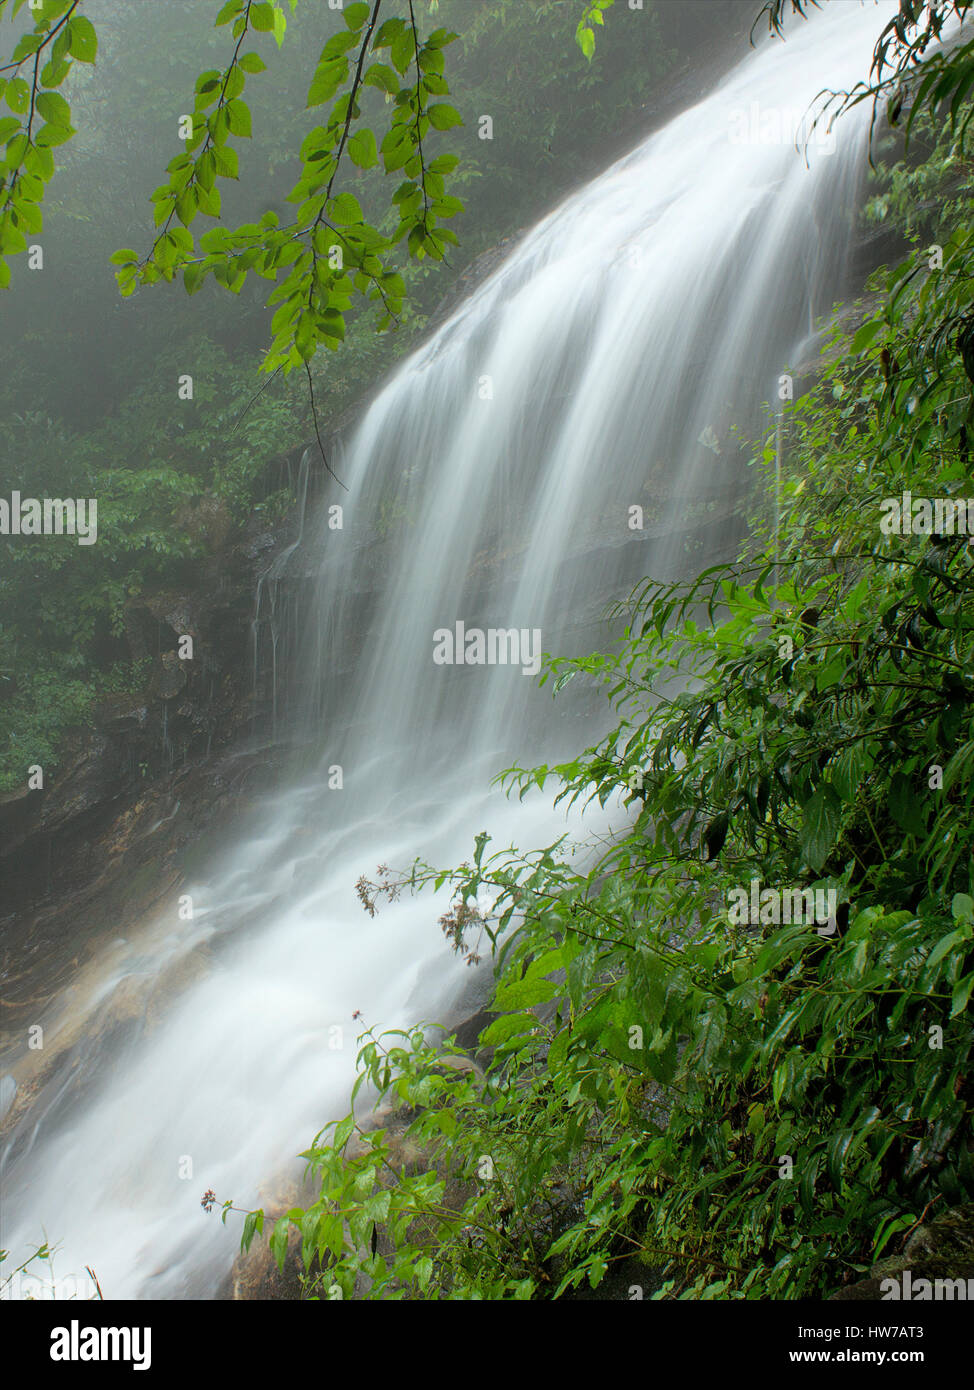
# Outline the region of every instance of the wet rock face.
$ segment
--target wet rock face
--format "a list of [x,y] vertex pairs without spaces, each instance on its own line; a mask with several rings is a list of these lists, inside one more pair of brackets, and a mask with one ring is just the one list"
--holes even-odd
[[[869,1277],[846,1286],[832,1296],[834,1300],[850,1301],[904,1299],[920,1301],[947,1299],[967,1299],[974,1288],[974,1202],[948,1210],[917,1227],[909,1236],[901,1255],[888,1257],[872,1266]],[[966,1286],[963,1292],[957,1291],[958,1280]]]
[[950,1209],[929,1223],[918,1226],[909,1239],[904,1250],[903,1259],[942,1258],[965,1262],[974,1266],[974,1203]]
[[[296,536],[294,515],[273,528],[256,513],[245,529],[219,536],[223,546],[199,562],[183,588],[146,594],[132,600],[126,612],[125,647],[146,673],[139,690],[104,697],[93,710],[92,727],[75,730],[62,746],[60,763],[39,791],[24,789],[0,798],[0,939],[3,943],[4,1039],[0,1039],[0,1074],[9,1048],[19,1056],[25,1027],[77,980],[87,964],[179,890],[196,857],[220,849],[235,821],[278,784],[289,751],[282,746],[267,747],[262,734],[269,724],[269,695],[255,679],[251,633],[254,593],[261,574]],[[29,1085],[3,1107],[5,1130],[29,1100]],[[142,1021],[151,1013],[151,1001],[142,999],[136,1012]]]
[[[26,1055],[32,1066],[32,1083],[46,1084],[63,1048],[72,1047],[76,1031],[65,1024],[59,1029],[60,1046],[46,1045],[41,1051],[24,1053],[25,1030],[43,1018],[59,998],[85,998],[86,968],[96,961],[112,960],[112,952],[157,916],[176,913],[178,895],[203,859],[224,850],[240,817],[253,812],[261,797],[276,787],[285,765],[286,750],[265,748],[248,751],[223,750],[140,787],[135,794],[104,803],[66,823],[63,833],[50,835],[59,857],[39,864],[42,891],[29,904],[0,918],[0,936],[3,942],[3,1036],[0,1040],[0,1074]],[[163,972],[134,976],[129,985],[111,994],[93,1016],[82,1019],[89,1038],[97,1040],[106,1030],[152,1028],[172,999],[207,967],[207,952],[199,946],[187,958],[175,960]],[[30,1085],[7,1105],[0,1124],[5,1133],[30,1103]]]
[[112,824],[149,796],[162,795],[176,774],[235,744],[243,735],[259,734],[269,721],[269,694],[254,667],[251,623],[257,582],[276,554],[294,539],[295,517],[271,528],[256,513],[247,527],[232,534],[226,516],[206,517],[211,553],[196,564],[184,588],[144,594],[129,601],[124,614],[125,634],[113,656],[127,655],[142,665],[142,683],[136,691],[104,697],[93,709],[91,727],[74,730],[62,747],[60,765],[45,776],[43,789],[23,789],[0,797],[0,915],[22,912],[49,895],[77,889],[79,869],[100,878],[101,854],[113,855],[110,844]]

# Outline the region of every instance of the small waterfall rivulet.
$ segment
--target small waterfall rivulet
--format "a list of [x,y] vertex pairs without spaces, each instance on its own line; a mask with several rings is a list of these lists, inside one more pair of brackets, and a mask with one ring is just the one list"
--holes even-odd
[[[236,1233],[199,1209],[205,1188],[250,1206],[261,1184],[345,1106],[354,1066],[355,1011],[388,1028],[441,1014],[468,976],[446,948],[436,922],[442,901],[420,896],[367,918],[354,892],[358,875],[422,857],[445,866],[469,856],[474,834],[486,827],[498,844],[539,845],[574,827],[540,795],[511,803],[489,788],[489,777],[512,762],[548,761],[581,745],[593,716],[584,699],[555,705],[524,670],[537,650],[567,651],[597,640],[600,608],[644,573],[670,574],[682,563],[687,499],[728,499],[740,477],[731,425],[756,422],[782,371],[805,348],[810,325],[843,291],[869,118],[863,106],[799,154],[785,112],[803,113],[823,86],[847,87],[864,76],[887,6],[834,4],[779,42],[762,41],[704,101],[679,116],[539,223],[505,262],[390,379],[347,442],[339,470],[349,490],[324,499],[343,505],[343,529],[330,528],[327,507],[308,510],[300,552],[319,566],[309,626],[301,631],[300,709],[288,714],[319,747],[305,774],[262,808],[259,828],[185,887],[196,909],[184,922],[172,902],[82,975],[45,1024],[65,1056],[10,1135],[3,1161],[4,1244],[18,1252],[45,1232],[62,1246],[57,1265],[66,1275],[93,1266],[107,1297],[207,1297],[237,1251]],[[86,1043],[84,1021],[110,993],[195,951],[207,942],[211,964],[143,1034],[111,1048]],[[527,630],[521,664],[451,666],[434,663],[434,630],[467,627]],[[643,539],[628,527],[630,505],[647,508]],[[328,1047],[334,1025],[344,1027],[345,1048]],[[264,620],[274,584],[260,595]]]

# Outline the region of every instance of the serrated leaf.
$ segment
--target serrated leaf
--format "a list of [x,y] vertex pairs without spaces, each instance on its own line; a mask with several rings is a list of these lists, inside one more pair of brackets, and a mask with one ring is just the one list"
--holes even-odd
[[434,129],[441,131],[445,131],[457,126],[463,126],[463,119],[453,106],[446,103],[437,103],[427,107],[427,114]]
[[347,74],[348,69],[347,60],[340,59],[321,62],[310,85],[307,101],[308,108],[324,104],[332,99]]
[[515,1036],[528,1033],[537,1026],[537,1020],[533,1015],[524,1013],[503,1016],[493,1021],[480,1036],[480,1043],[484,1046],[495,1046],[505,1042]]
[[354,0],[345,9],[343,15],[346,25],[352,30],[358,30],[362,28],[369,16],[370,6],[363,0]]
[[75,15],[68,23],[66,31],[71,55],[79,61],[86,63],[94,63],[97,52],[97,38],[95,29],[90,20],[80,15]]
[[514,1009],[523,1010],[547,1001],[564,992],[565,987],[543,978],[536,978],[505,983],[498,987],[495,998],[496,1007],[500,1009]]
[[341,1217],[331,1213],[326,1213],[319,1218],[315,1233],[314,1242],[319,1252],[323,1254],[326,1249],[337,1259],[341,1257],[344,1247],[344,1231]]
[[374,133],[369,128],[364,128],[355,132],[348,141],[348,151],[351,158],[356,165],[364,170],[374,167],[378,162],[378,153]]
[[374,86],[387,93],[394,96],[399,92],[400,88],[398,76],[392,68],[382,63],[374,63],[367,70],[363,79],[363,85]]
[[802,853],[811,870],[820,872],[834,847],[841,821],[841,803],[834,789],[823,782],[804,805],[800,840]]
[[251,6],[249,18],[250,25],[256,32],[273,32],[275,22],[274,17],[275,12],[272,4],[267,0],[260,0]]
[[832,784],[844,802],[851,804],[855,802],[866,771],[866,757],[862,744],[857,742],[837,755],[829,764],[829,773]]
[[251,136],[252,128],[250,110],[243,101],[233,99],[226,107],[230,133],[236,136],[246,138]]
[[421,1291],[425,1291],[429,1284],[433,1271],[433,1260],[427,1256],[422,1256],[415,1264],[414,1269],[418,1286]]
[[36,99],[35,108],[43,119],[52,124],[70,128],[71,108],[65,98],[58,93],[47,91],[39,94]]
[[344,192],[339,194],[330,201],[329,210],[331,219],[341,225],[349,225],[364,222],[364,217],[361,207],[357,199],[350,193]]
[[46,124],[36,133],[35,142],[39,147],[48,148],[60,146],[70,140],[75,133],[74,129],[56,125]]

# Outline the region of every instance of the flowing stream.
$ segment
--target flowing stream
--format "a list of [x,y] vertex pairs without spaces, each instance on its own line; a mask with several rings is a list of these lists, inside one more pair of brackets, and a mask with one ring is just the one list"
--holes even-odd
[[[48,1045],[62,1048],[61,1063],[9,1135],[3,1158],[3,1243],[18,1253],[46,1235],[59,1246],[60,1294],[79,1291],[70,1279],[91,1265],[107,1298],[211,1297],[236,1254],[238,1230],[199,1208],[204,1189],[245,1206],[345,1103],[354,1071],[356,1012],[380,1028],[443,1015],[469,978],[437,928],[446,900],[424,894],[366,916],[354,892],[359,875],[422,858],[445,867],[470,856],[474,834],[488,828],[497,846],[548,844],[560,834],[602,834],[622,810],[570,822],[541,794],[510,803],[488,783],[503,766],[556,760],[599,733],[609,716],[583,692],[553,701],[531,676],[540,651],[578,651],[605,638],[599,613],[643,574],[666,576],[706,562],[735,540],[729,518],[743,472],[732,426],[760,426],[762,403],[778,401],[779,376],[811,350],[813,324],[846,290],[854,214],[863,176],[868,115],[864,107],[796,151],[795,125],[823,86],[846,87],[863,77],[888,5],[838,4],[747,55],[704,101],[681,114],[551,213],[384,386],[340,454],[342,481],[305,520],[301,545],[281,562],[261,596],[262,613],[284,621],[273,587],[297,561],[316,568],[313,597],[298,630],[300,679],[276,701],[290,736],[316,742],[303,774],[262,808],[258,827],[178,892],[192,898],[192,917],[175,898],[85,970],[45,1022]],[[162,1016],[121,1043],[92,1038],[88,1022],[107,999],[206,947],[208,967],[170,1000]],[[493,663],[445,664],[457,625],[497,634]],[[26,1076],[27,1054],[0,1083],[6,1105]],[[633,506],[644,508],[643,531],[632,529]],[[712,520],[693,550],[694,525]]]

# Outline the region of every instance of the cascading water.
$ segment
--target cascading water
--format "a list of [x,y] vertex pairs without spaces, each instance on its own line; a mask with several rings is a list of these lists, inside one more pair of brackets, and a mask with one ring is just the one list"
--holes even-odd
[[[442,1013],[466,976],[442,944],[434,900],[406,900],[371,921],[356,900],[354,882],[378,864],[459,863],[485,826],[498,844],[545,844],[569,827],[541,795],[513,805],[487,790],[490,776],[516,759],[529,764],[571,751],[593,729],[585,703],[554,705],[525,672],[539,650],[564,651],[592,639],[600,607],[644,573],[665,574],[681,564],[688,503],[729,496],[740,478],[731,425],[752,422],[806,339],[810,324],[841,292],[869,116],[855,113],[838,123],[834,149],[812,140],[807,165],[783,112],[803,113],[823,86],[847,87],[863,76],[886,8],[845,4],[748,55],[709,98],[677,118],[540,223],[505,264],[395,374],[361,422],[342,461],[342,529],[325,507],[305,525],[301,553],[319,556],[320,571],[301,658],[303,738],[315,737],[320,765],[263,808],[260,827],[184,893],[194,899],[191,919],[169,904],[85,972],[45,1024],[60,1061],[12,1130],[4,1156],[4,1244],[17,1253],[48,1232],[65,1273],[93,1266],[107,1297],[206,1297],[236,1253],[236,1236],[199,1210],[205,1188],[246,1206],[328,1118],[344,1112],[354,1067],[355,1012],[386,1028]],[[118,990],[191,957],[206,942],[209,966],[151,1029],[104,1043],[86,1025]],[[525,631],[517,664],[437,665],[433,632],[469,628]],[[12,1064],[2,1095],[29,1080],[27,1055]],[[645,507],[648,542],[630,528],[630,507]]]

